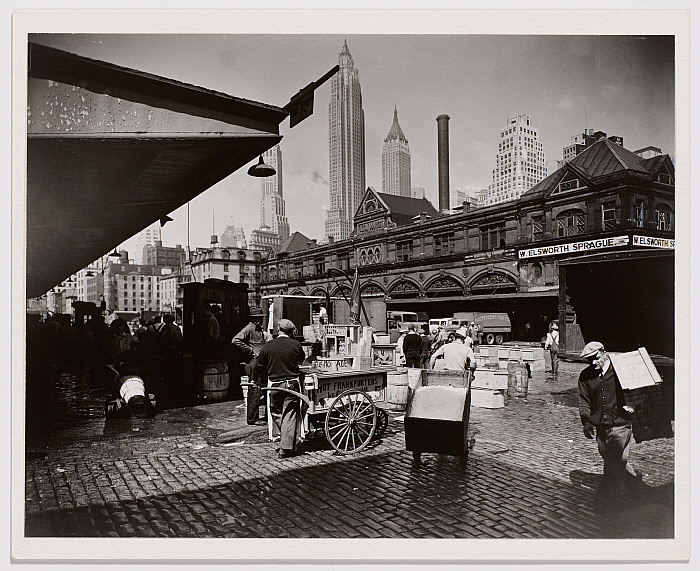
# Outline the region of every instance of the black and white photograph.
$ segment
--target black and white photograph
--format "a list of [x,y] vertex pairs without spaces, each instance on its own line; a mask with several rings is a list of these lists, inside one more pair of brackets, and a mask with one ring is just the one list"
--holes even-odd
[[14,13],[13,102],[12,283],[12,556],[16,561],[147,560],[292,561],[424,560],[476,561],[680,561],[689,559],[689,285],[688,14],[683,12],[512,14],[502,31],[497,13],[331,12],[312,17],[296,12],[149,12],[93,12],[81,27],[59,13]]

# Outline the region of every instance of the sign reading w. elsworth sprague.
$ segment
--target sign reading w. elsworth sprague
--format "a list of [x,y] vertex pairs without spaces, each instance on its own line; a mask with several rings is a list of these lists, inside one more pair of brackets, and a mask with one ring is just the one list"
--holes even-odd
[[523,249],[518,251],[518,255],[519,259],[535,257],[563,255],[594,250],[599,250],[627,245],[629,244],[629,235],[583,241],[571,243]]
[[636,235],[632,235],[632,246],[639,246],[656,248],[667,249],[675,249],[675,239],[663,238],[646,236]]

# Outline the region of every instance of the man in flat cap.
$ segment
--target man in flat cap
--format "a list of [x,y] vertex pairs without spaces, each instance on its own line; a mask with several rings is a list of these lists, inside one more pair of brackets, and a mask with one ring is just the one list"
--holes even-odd
[[[256,373],[267,377],[269,381],[269,386],[286,388],[300,393],[300,364],[305,360],[305,354],[301,344],[294,337],[296,330],[294,323],[287,319],[281,319],[278,324],[279,333],[278,337],[266,343],[261,349],[257,359]],[[269,395],[270,412],[281,417],[279,458],[292,457],[296,451],[297,441],[302,439],[298,435],[299,427],[301,420],[301,404],[299,399],[290,394],[279,391],[271,391]]]
[[584,348],[580,356],[588,362],[589,366],[582,371],[579,377],[579,410],[585,436],[591,440],[595,431],[599,452],[604,461],[604,475],[596,496],[597,502],[604,502],[617,497],[628,488],[638,484],[639,480],[629,478],[637,475],[627,463],[632,435],[630,418],[634,410],[625,404],[625,397],[609,356],[600,342],[591,341]]

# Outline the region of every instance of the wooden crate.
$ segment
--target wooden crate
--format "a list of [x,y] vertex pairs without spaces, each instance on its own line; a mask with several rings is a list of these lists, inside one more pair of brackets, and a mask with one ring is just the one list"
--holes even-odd
[[508,386],[508,372],[500,369],[497,370],[488,368],[477,368],[475,372],[474,379],[471,385],[475,388],[483,388],[495,390],[506,390]]
[[625,398],[626,404],[634,408],[634,413],[631,418],[633,435],[636,442],[661,438],[668,438],[673,437],[673,431],[671,421],[665,401],[662,389],[662,383],[625,391]]
[[493,409],[498,408],[504,408],[504,396],[503,391],[472,387],[471,392],[471,404],[476,407]]

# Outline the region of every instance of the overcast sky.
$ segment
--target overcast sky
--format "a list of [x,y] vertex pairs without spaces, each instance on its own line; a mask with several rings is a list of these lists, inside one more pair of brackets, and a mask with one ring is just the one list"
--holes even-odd
[[[412,186],[424,186],[427,196],[437,208],[437,115],[450,115],[450,187],[473,192],[490,184],[501,129],[516,112],[529,114],[543,144],[550,174],[562,156],[562,148],[586,127],[624,137],[624,146],[632,151],[651,144],[674,157],[674,38],[645,36],[351,35],[98,35],[35,35],[34,41],[74,53],[281,107],[294,93],[335,66],[345,38],[359,73],[366,127],[366,184],[381,191],[381,152],[397,106],[400,125],[409,142],[412,165]],[[330,81],[316,91],[314,114],[291,130],[286,119],[281,125],[284,187],[287,214],[292,232],[299,231],[311,238],[323,238],[324,207],[329,204],[328,108]],[[215,211],[215,232],[220,236],[226,225],[243,226],[247,240],[260,219],[259,181],[246,175],[246,166],[190,202],[190,247],[208,247],[212,230],[212,207]],[[187,244],[187,207],[170,214],[175,220],[163,229],[163,245]]]

